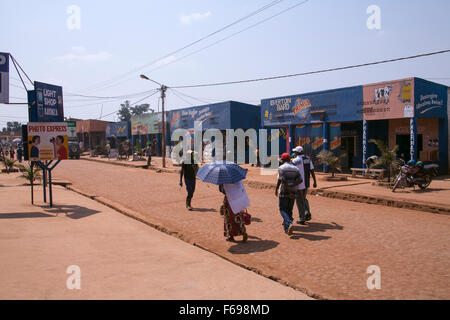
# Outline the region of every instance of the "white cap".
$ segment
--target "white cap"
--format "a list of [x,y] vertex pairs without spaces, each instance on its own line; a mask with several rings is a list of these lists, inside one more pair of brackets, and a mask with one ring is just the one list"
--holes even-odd
[[297,153],[302,153],[303,151],[303,147],[299,146],[296,147],[291,151]]

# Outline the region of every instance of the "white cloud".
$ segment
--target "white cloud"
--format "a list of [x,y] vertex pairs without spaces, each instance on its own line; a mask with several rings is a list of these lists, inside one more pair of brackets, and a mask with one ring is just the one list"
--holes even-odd
[[169,56],[156,62],[155,65],[155,67],[157,67],[165,65],[170,63],[175,60],[176,60],[176,56],[172,55],[170,56]]
[[57,61],[72,62],[99,62],[107,60],[112,56],[110,53],[103,51],[96,53],[88,53],[85,47],[79,46],[75,46],[71,48],[71,52],[67,54],[60,56],[52,58]]
[[193,13],[188,15],[184,14],[181,14],[179,17],[180,22],[187,25],[191,24],[192,22],[208,18],[211,14],[211,13],[209,10],[208,12],[202,13]]

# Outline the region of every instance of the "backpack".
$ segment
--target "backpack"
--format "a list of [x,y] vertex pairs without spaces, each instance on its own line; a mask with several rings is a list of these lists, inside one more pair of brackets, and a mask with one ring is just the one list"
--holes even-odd
[[300,172],[296,171],[288,171],[283,174],[283,176],[282,180],[284,187],[285,191],[289,193],[296,193],[297,188],[303,181]]

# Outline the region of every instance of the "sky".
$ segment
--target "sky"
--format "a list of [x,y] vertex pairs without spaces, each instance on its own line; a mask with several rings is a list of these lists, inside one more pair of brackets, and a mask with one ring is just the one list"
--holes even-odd
[[[0,52],[8,52],[12,54],[32,80],[63,86],[65,116],[86,119],[118,120],[115,112],[124,101],[147,103],[157,112],[161,107],[158,93],[148,98],[144,92],[157,88],[156,84],[139,78],[142,73],[167,87],[247,79],[318,70],[450,49],[450,0],[341,0],[283,0],[266,9],[175,54],[171,53],[275,1],[271,0],[208,0],[129,1],[2,0],[0,6]],[[441,55],[357,69],[270,81],[216,87],[181,89],[177,92],[167,91],[166,110],[230,100],[259,104],[261,99],[398,79],[416,76],[450,86],[450,53]],[[0,104],[0,127],[5,126],[6,121],[27,122],[27,106]],[[26,102],[26,93],[12,64],[10,70],[10,102]],[[366,13],[370,5],[379,7],[379,29],[368,29],[367,22],[374,12]],[[214,45],[218,41],[264,20],[264,22]],[[267,19],[303,1],[304,3],[270,19]],[[78,95],[94,96],[99,98],[85,98]]]

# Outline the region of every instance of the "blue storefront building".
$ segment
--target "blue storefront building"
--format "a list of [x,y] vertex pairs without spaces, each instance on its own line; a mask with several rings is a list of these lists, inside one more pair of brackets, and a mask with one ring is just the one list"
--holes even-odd
[[261,123],[263,128],[274,128],[279,130],[280,152],[290,152],[294,146],[301,145],[314,161],[321,150],[331,150],[337,155],[344,154],[343,165],[344,169],[364,167],[366,157],[379,153],[374,143],[369,142],[370,138],[384,141],[392,149],[398,145],[398,156],[406,160],[412,159],[439,164],[442,173],[448,172],[449,163],[448,154],[448,107],[447,86],[417,78],[409,78],[377,83],[267,99],[261,100]]
[[[192,135],[194,132],[194,122],[201,123],[203,133],[209,129],[216,129],[221,131],[225,140],[226,134],[225,129],[239,129],[246,130],[251,128],[257,130],[261,127],[260,118],[261,114],[259,106],[252,105],[234,101],[227,101],[225,102],[211,104],[179,109],[169,111],[168,120],[170,133],[172,133],[177,129],[187,129]],[[170,140],[167,141],[173,146],[177,143]]]

